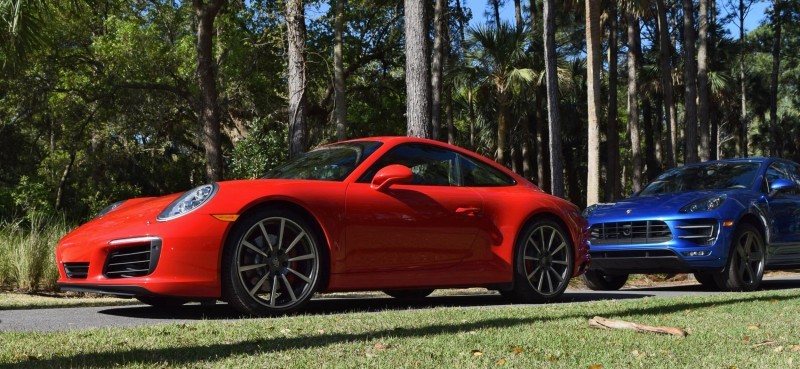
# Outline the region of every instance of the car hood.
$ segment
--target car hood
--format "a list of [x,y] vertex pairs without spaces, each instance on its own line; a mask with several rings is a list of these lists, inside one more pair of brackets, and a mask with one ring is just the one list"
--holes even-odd
[[598,204],[589,217],[590,223],[595,219],[609,217],[613,217],[638,214],[638,216],[642,216],[646,214],[661,215],[675,214],[683,207],[695,201],[714,196],[728,195],[734,191],[705,190],[699,191],[661,194],[650,196],[633,197],[625,199],[615,203],[607,204]]

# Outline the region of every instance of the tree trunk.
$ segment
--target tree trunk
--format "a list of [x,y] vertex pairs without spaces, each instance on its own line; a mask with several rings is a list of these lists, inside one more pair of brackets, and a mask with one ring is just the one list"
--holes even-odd
[[659,59],[664,106],[664,110],[667,121],[666,128],[668,139],[666,140],[667,148],[667,166],[671,168],[675,167],[677,162],[677,149],[678,145],[677,134],[677,109],[675,104],[673,92],[671,59],[672,49],[670,39],[670,32],[666,14],[667,11],[664,0],[657,0],[659,41]]
[[509,164],[506,161],[506,155],[505,155],[507,147],[508,131],[508,119],[510,107],[511,105],[510,96],[508,96],[508,92],[503,90],[504,86],[497,86],[498,92],[498,120],[497,124],[498,128],[497,135],[497,150],[495,154],[495,160],[500,164],[505,166]]
[[476,147],[475,134],[475,119],[473,95],[473,92],[471,88],[468,88],[467,92],[468,96],[468,107],[469,129],[469,133],[470,149],[474,151],[478,148]]
[[305,64],[305,32],[304,9],[302,0],[287,0],[286,16],[288,47],[288,78],[289,100],[289,157],[294,157],[305,152],[307,143],[307,108],[305,90],[306,85]]
[[404,10],[405,20],[406,87],[407,97],[407,135],[413,137],[431,138],[431,134],[429,101],[431,93],[430,88],[428,54],[428,36],[425,10],[426,2],[422,0],[405,0],[405,6]]
[[646,175],[643,180],[643,184],[648,183],[659,173],[659,166],[657,162],[656,155],[658,150],[655,143],[657,130],[655,128],[653,122],[653,111],[651,99],[645,96],[642,102],[642,128],[645,133],[644,138],[645,144],[645,148],[644,152],[646,169]]
[[771,76],[770,95],[770,121],[769,128],[771,141],[769,153],[771,157],[779,155],[778,144],[779,139],[777,129],[777,110],[778,88],[780,65],[781,39],[782,23],[782,14],[781,16],[782,6],[780,0],[774,0],[773,5],[773,22],[774,36],[772,50],[772,56],[773,60]]
[[499,0],[491,0],[491,4],[492,6],[495,25],[497,27],[499,27],[501,23],[500,14],[500,7]]
[[546,190],[550,187],[549,154],[547,138],[548,137],[544,105],[546,97],[546,91],[541,90],[536,96],[536,136],[537,164],[538,186],[542,189]]
[[699,39],[698,56],[698,73],[697,78],[698,100],[699,136],[700,140],[699,157],[700,161],[706,161],[710,160],[710,128],[709,115],[710,103],[708,83],[708,31],[709,27],[708,6],[708,0],[699,0],[699,30],[698,35]]
[[445,13],[447,5],[445,0],[436,0],[434,12],[434,33],[433,50],[431,70],[431,118],[432,138],[438,140],[440,137],[442,96],[443,86],[443,64],[445,56],[444,52],[445,48],[445,37],[444,33],[447,31],[446,26]]
[[524,25],[524,21],[522,15],[522,13],[521,0],[514,0],[515,14],[516,26],[518,31],[523,29]]
[[608,76],[609,80],[608,85],[609,96],[608,97],[607,120],[606,134],[607,142],[607,154],[605,199],[608,202],[612,202],[621,195],[620,168],[619,134],[618,119],[618,101],[617,96],[618,64],[618,21],[616,4],[612,1],[609,6],[609,16],[608,63],[609,67]]
[[223,166],[221,144],[220,113],[216,80],[215,60],[213,54],[214,21],[221,8],[226,0],[213,0],[206,2],[199,0],[194,0],[193,5],[197,19],[197,42],[196,47],[198,64],[196,73],[200,94],[199,106],[200,114],[198,114],[200,124],[203,128],[203,145],[205,152],[205,173],[208,181],[219,181],[223,179]]
[[696,104],[697,94],[697,63],[695,59],[695,40],[693,0],[682,0],[683,6],[684,54],[684,60],[685,68],[684,72],[685,94],[685,142],[686,146],[685,161],[687,164],[697,162],[698,158],[697,135],[697,108]]
[[544,42],[544,48],[547,94],[549,133],[550,166],[551,170],[551,194],[564,198],[563,162],[563,157],[561,141],[559,107],[559,94],[557,68],[556,46],[555,37],[555,15],[553,7],[554,0],[543,0]]
[[343,35],[345,8],[344,6],[345,0],[336,0],[334,34],[335,32],[334,59],[334,86],[335,96],[334,100],[336,124],[337,139],[341,141],[346,139],[346,119],[347,111],[345,91],[345,82],[343,62]]
[[739,0],[739,38],[740,53],[739,57],[740,97],[740,119],[738,131],[739,155],[742,157],[748,157],[748,130],[747,111],[745,62],[746,44],[746,38],[744,22],[746,13],[745,0]]
[[639,18],[629,12],[626,17],[627,23],[628,50],[627,57],[628,81],[627,97],[628,111],[628,130],[631,143],[632,167],[631,176],[633,189],[636,193],[642,189],[643,171],[639,124],[638,88],[637,77],[637,73],[640,65],[639,56],[641,52]]
[[594,0],[585,0],[586,16],[587,64],[587,87],[588,119],[587,140],[588,151],[587,194],[587,206],[595,204],[600,202],[600,124],[599,113],[601,109],[600,104],[600,70],[602,69],[600,35],[600,1]]

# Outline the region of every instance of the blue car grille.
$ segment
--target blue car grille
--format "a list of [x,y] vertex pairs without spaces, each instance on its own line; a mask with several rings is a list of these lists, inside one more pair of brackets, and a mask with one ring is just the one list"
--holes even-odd
[[665,222],[657,220],[614,222],[600,223],[592,225],[590,229],[590,239],[592,244],[597,245],[626,244],[643,244],[660,243],[668,241],[673,237],[669,227]]

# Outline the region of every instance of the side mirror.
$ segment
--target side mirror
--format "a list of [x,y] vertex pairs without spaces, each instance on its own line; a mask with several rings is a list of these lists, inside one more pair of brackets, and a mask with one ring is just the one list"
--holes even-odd
[[411,183],[414,177],[414,175],[408,167],[397,164],[389,165],[379,170],[375,175],[371,183],[371,188],[381,192],[386,191],[392,184],[402,184]]
[[797,184],[793,181],[788,180],[784,179],[777,179],[771,183],[769,187],[770,191],[770,196],[773,196],[779,193],[789,191],[797,188]]

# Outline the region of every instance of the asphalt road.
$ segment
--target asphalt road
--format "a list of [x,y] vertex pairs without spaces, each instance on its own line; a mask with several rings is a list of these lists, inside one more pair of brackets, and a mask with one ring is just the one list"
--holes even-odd
[[[52,331],[110,327],[124,327],[205,320],[232,320],[249,319],[240,315],[224,304],[214,305],[189,305],[176,309],[165,310],[142,305],[111,307],[59,308],[51,309],[13,310],[0,310],[0,331]],[[376,297],[372,294],[368,297],[320,298],[312,300],[305,310],[305,314],[342,314],[352,312],[367,312],[391,309],[427,309],[446,306],[474,307],[505,306],[511,304],[496,294],[472,295],[435,296],[412,302],[402,301],[387,297]],[[696,284],[668,287],[625,289],[620,291],[604,292],[581,290],[569,290],[560,298],[560,303],[572,303],[613,299],[636,299],[650,296],[669,297],[719,294],[724,292],[707,291]],[[762,284],[762,290],[800,289],[800,277],[792,278],[774,278],[765,280]]]

